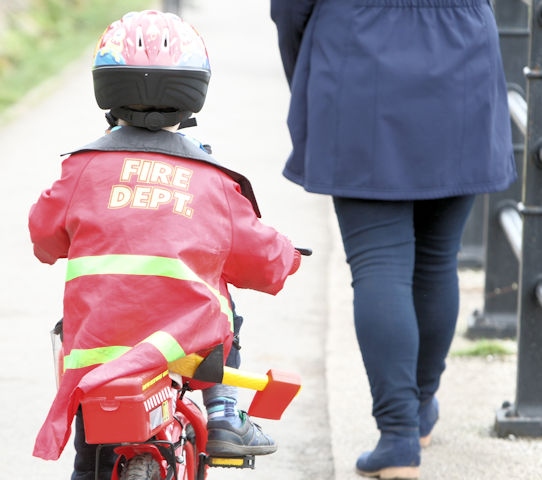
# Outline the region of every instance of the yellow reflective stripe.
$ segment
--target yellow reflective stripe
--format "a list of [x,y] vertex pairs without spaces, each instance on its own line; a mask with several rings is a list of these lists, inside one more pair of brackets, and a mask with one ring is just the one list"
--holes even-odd
[[152,275],[153,276],[164,276],[184,280],[201,281],[189,267],[178,259],[163,257],[139,255],[127,255],[113,254],[111,255],[89,256],[70,259],[67,266],[66,281],[69,281],[80,276],[102,274]]
[[173,336],[166,332],[162,331],[157,331],[146,338],[143,342],[149,343],[156,347],[162,354],[168,362],[171,362],[185,356],[185,352]]
[[64,369],[76,369],[101,364],[116,359],[128,351],[132,347],[122,346],[108,346],[106,347],[99,347],[91,349],[73,349],[69,354],[64,357]]
[[221,312],[226,315],[230,323],[230,327],[233,331],[233,315],[227,298],[222,295],[219,291],[200,278],[184,263],[178,259],[163,257],[139,255],[115,255],[89,256],[70,259],[67,264],[66,283],[81,276],[90,275],[113,274],[140,275],[163,276],[176,279],[196,282],[204,284],[219,301]]
[[[98,365],[108,362],[117,358],[129,351],[133,347],[123,346],[109,346],[105,347],[100,347],[89,349],[73,349],[68,355],[64,357],[64,369],[75,369]],[[185,356],[185,352],[173,336],[166,332],[162,331],[157,331],[139,343],[149,343],[159,350],[168,363]]]
[[[101,256],[91,256],[75,258],[68,261],[66,277],[66,282],[82,276],[91,275],[114,274],[165,276],[181,280],[187,280],[204,284],[219,301],[221,312],[226,315],[233,331],[233,314],[228,301],[219,291],[201,279],[185,264],[178,259],[163,257],[136,255],[105,255]],[[91,349],[74,349],[64,359],[64,369],[73,369],[102,364],[117,358],[131,349],[131,347],[123,346],[110,346]],[[152,334],[143,341],[151,344],[159,350],[167,361],[171,362],[185,356],[185,351],[172,335],[163,331],[159,331]]]

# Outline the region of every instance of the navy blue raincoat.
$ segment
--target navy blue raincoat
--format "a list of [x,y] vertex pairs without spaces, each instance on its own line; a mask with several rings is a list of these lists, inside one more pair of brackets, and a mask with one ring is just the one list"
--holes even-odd
[[506,88],[494,14],[488,0],[271,0],[271,16],[277,27],[281,56],[291,91],[291,100],[288,122],[293,148],[284,170],[286,177],[311,192],[358,198],[388,200],[426,199],[505,190],[516,178]]

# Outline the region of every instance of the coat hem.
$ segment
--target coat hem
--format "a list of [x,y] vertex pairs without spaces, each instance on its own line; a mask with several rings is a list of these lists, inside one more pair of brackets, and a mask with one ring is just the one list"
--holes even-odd
[[491,183],[468,185],[441,187],[435,187],[425,190],[412,190],[406,191],[392,190],[370,189],[363,187],[358,188],[322,185],[307,184],[301,176],[295,174],[285,169],[283,172],[284,177],[302,187],[308,192],[318,194],[322,194],[337,197],[358,198],[363,199],[396,201],[421,200],[490,193],[506,190],[509,186],[517,180],[516,176]]

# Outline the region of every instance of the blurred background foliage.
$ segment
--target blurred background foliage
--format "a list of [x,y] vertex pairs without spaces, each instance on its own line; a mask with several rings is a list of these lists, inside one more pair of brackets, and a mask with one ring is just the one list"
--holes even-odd
[[[91,48],[108,25],[128,11],[139,10],[155,7],[156,2],[148,0],[0,0],[0,112],[11,106],[30,90],[57,73],[70,62],[80,56],[85,50]],[[89,57],[89,72],[91,62]]]

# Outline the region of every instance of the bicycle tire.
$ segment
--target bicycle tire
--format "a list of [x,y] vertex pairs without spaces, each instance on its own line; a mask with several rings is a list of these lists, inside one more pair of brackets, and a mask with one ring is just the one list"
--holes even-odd
[[155,460],[151,454],[145,453],[146,454],[137,455],[128,461],[120,476],[120,480],[161,480],[160,467],[156,460]]
[[197,470],[197,463],[195,455],[195,451],[194,447],[191,442],[187,442],[184,447],[186,466],[185,464],[185,469],[181,476],[179,476],[179,480],[192,480],[196,478]]

